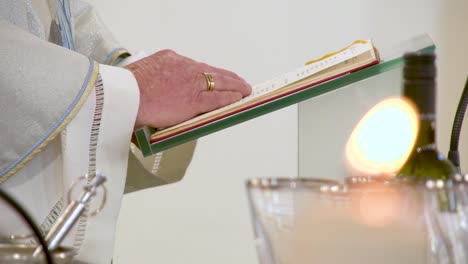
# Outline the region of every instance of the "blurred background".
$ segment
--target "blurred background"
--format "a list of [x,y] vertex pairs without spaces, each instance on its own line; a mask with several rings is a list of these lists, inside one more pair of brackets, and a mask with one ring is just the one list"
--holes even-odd
[[[178,0],[167,1],[151,0],[90,0],[119,41],[131,51],[145,50],[149,53],[168,48],[186,56],[237,72],[254,85],[302,65],[307,61],[343,47],[358,39],[372,39],[378,48],[385,51],[389,46],[425,32],[432,37],[437,47],[439,77],[438,82],[437,137],[439,149],[446,155],[454,113],[468,72],[468,34],[466,30],[468,23],[468,2],[464,0],[352,0],[247,0],[227,1],[205,0],[198,1]],[[192,162],[184,179],[179,183],[126,195],[120,214],[115,251],[114,264],[129,263],[157,263],[258,264],[244,183],[246,178],[263,177],[294,177],[298,175],[298,106],[292,106],[200,139]],[[461,145],[462,166],[466,172],[468,157],[468,132],[464,128]],[[340,158],[335,164],[325,164],[335,167],[334,175],[306,175],[316,177],[339,177],[344,170]],[[316,146],[317,152],[326,151],[327,143],[324,139],[323,144]],[[311,118],[320,118],[320,113],[311,113]],[[340,122],[336,122],[336,131],[340,131]],[[346,111],[346,103],[342,107]]]

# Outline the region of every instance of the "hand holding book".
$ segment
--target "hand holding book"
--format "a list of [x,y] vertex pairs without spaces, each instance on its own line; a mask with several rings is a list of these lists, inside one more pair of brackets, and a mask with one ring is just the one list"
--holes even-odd
[[341,50],[326,55],[316,60],[311,61],[306,65],[281,75],[273,79],[254,86],[251,94],[238,101],[210,112],[199,115],[189,120],[173,126],[153,131],[146,129],[135,132],[139,143],[145,155],[150,155],[166,148],[157,148],[158,144],[161,145],[174,146],[199,137],[249,119],[245,117],[245,112],[255,112],[258,108],[262,115],[266,112],[262,110],[269,105],[274,105],[276,101],[286,100],[293,95],[303,91],[310,90],[322,83],[335,79],[339,77],[379,63],[379,57],[371,41],[358,40]]
[[[149,126],[161,128],[175,125],[198,115],[233,103],[250,94],[252,89],[249,84],[233,72],[217,68],[201,63],[180,55],[170,50],[163,50],[126,66],[135,76],[140,90],[140,104],[135,127]],[[207,86],[207,82],[204,73],[214,78],[216,87]]]

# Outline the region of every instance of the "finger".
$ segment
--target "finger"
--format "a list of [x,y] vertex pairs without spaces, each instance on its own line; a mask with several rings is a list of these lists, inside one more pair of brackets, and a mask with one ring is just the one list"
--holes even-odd
[[244,80],[240,76],[235,73],[231,71],[220,68],[215,67],[211,66],[209,66],[210,70],[213,72],[222,74],[230,77],[235,79]]
[[[215,84],[214,90],[217,91],[226,91],[239,92],[242,96],[246,96],[250,94],[251,92],[251,86],[247,83],[244,81],[227,76],[223,74],[217,73],[211,73],[211,75]],[[203,88],[203,89],[207,89],[208,85],[208,83],[206,79],[205,80],[205,84]]]
[[240,80],[246,82],[244,79],[237,74],[231,71],[220,68],[219,68],[212,66],[209,65],[205,63],[201,63],[201,67],[205,69],[210,73],[217,73],[228,76],[232,78]]
[[238,92],[228,91],[220,91],[210,92],[202,92],[199,99],[200,110],[202,113],[211,111],[238,101],[242,98],[242,94]]
[[218,75],[223,75],[228,76],[236,80],[238,80],[244,84],[244,86],[247,86],[248,88],[246,92],[248,93],[243,93],[243,96],[249,95],[251,92],[251,85],[244,79],[235,73],[231,71],[219,68],[213,67],[212,68],[214,69],[214,73],[215,73]]

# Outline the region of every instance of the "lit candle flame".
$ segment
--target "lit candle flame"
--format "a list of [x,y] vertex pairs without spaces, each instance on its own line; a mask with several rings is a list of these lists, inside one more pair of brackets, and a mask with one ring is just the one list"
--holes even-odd
[[348,141],[346,148],[346,158],[354,173],[367,176],[386,175],[397,172],[404,164],[408,158],[415,144],[418,130],[419,129],[418,114],[412,103],[405,99],[401,98],[389,98],[375,105],[359,122],[352,133]]

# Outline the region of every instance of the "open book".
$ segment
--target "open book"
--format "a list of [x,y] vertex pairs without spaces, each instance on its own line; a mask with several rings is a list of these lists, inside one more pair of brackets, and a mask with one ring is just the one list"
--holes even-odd
[[[145,155],[146,144],[155,145],[168,140],[174,142],[174,138],[198,129],[203,130],[203,128],[212,124],[226,119],[233,118],[243,112],[248,111],[263,105],[271,103],[307,89],[311,89],[320,84],[379,63],[379,56],[374,46],[370,40],[357,40],[350,45],[338,51],[330,53],[318,59],[310,61],[305,65],[294,70],[286,73],[266,82],[253,86],[252,90],[252,94],[232,104],[198,116],[177,125],[160,130],[152,131],[146,128],[141,131],[137,131],[136,135],[139,144]],[[149,155],[164,149],[155,150],[154,146],[146,146],[151,149]],[[220,129],[216,129],[211,132],[214,132],[228,126],[222,124]],[[171,143],[169,147],[177,145],[179,143]],[[209,133],[203,132],[201,136]],[[191,139],[198,138],[192,136]]]

